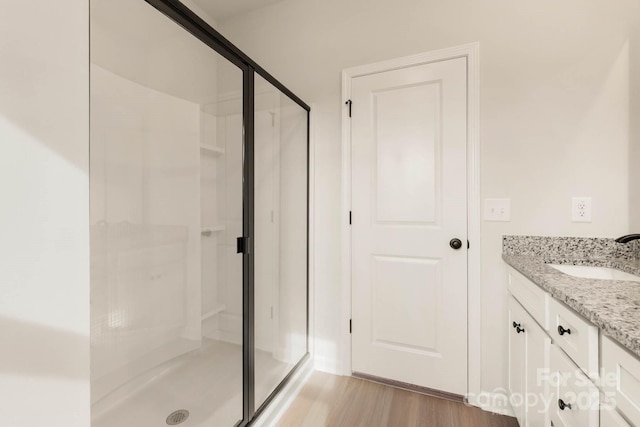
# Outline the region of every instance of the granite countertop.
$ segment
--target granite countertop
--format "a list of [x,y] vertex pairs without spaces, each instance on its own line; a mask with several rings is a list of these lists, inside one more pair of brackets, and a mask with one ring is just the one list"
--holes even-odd
[[503,257],[504,261],[553,296],[599,327],[602,332],[615,340],[635,354],[640,358],[640,283],[636,282],[579,278],[565,274],[547,265],[551,263],[556,264],[586,265],[610,267],[625,271],[632,274],[640,275],[640,261],[632,257],[604,251],[590,251],[589,255],[573,251],[566,252],[545,248],[538,248],[534,250],[515,250],[506,240],[512,236],[505,236]]

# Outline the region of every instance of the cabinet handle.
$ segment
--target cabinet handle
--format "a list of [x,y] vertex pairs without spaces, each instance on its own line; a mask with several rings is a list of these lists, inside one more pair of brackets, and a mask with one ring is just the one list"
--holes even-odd
[[516,328],[517,333],[525,332],[525,329],[520,327],[520,326],[519,324]]
[[567,403],[565,403],[562,399],[558,399],[558,405],[560,409],[561,410],[565,410],[565,408],[568,408],[570,411],[572,408],[571,404]]
[[518,323],[516,323],[515,320],[512,324],[513,327],[516,328],[522,326]]
[[569,328],[565,329],[562,325],[559,325],[557,329],[558,332],[561,336],[565,334],[565,333],[570,334],[571,334],[571,330]]

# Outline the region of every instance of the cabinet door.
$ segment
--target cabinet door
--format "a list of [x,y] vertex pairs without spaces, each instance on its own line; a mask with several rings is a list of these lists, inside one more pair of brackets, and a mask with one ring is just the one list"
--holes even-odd
[[542,328],[520,304],[515,298],[509,297],[509,381],[510,401],[520,426],[540,427],[549,425],[549,384],[548,377],[549,369],[551,340]]
[[508,304],[509,336],[508,334],[509,354],[509,399],[520,426],[525,426],[526,406],[524,400],[526,386],[525,369],[525,338],[522,332],[518,332],[522,327],[522,322],[526,315],[525,311],[513,297],[509,297]]
[[612,404],[618,412],[622,414],[634,425],[640,425],[640,360],[634,355],[630,353],[608,337],[603,337],[602,344],[602,372],[603,378],[602,382],[607,401]]
[[629,423],[628,423],[617,413],[615,409],[608,408],[600,410],[600,427],[631,427]]
[[550,361],[551,339],[532,317],[527,313],[525,313],[522,321],[524,332],[522,332],[526,341],[525,350],[526,418],[526,426],[532,427],[549,426],[549,401],[550,391],[548,374],[549,374]]
[[587,377],[555,343],[551,348],[551,386],[552,390],[551,411],[551,419],[555,427],[599,427],[599,391]]

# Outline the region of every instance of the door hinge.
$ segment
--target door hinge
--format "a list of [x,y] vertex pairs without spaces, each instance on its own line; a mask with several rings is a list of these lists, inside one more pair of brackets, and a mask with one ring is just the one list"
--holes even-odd
[[352,319],[350,319],[349,324],[349,332],[352,333]]
[[345,104],[348,105],[348,114],[350,118],[352,115],[352,99],[351,101],[350,99],[346,101]]
[[238,237],[237,240],[237,253],[249,254],[249,238],[247,237]]
[[349,211],[349,223],[351,226],[352,222],[352,211]]

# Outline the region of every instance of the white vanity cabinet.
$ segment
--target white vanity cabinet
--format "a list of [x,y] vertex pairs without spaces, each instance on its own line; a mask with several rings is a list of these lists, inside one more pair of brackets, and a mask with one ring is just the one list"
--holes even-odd
[[520,304],[515,298],[509,297],[508,305],[510,330],[509,335],[509,388],[510,396],[516,417],[521,426],[549,426],[548,412],[545,408],[545,401],[540,397],[549,395],[548,382],[539,377],[545,373],[540,368],[548,370],[551,341],[545,332]]
[[[509,398],[520,427],[564,426],[595,427],[599,426],[599,391],[588,377],[565,352],[576,357],[585,370],[597,377],[598,349],[598,329],[555,300],[546,292],[510,267],[508,281],[509,298],[508,302],[509,320]],[[593,373],[594,359],[597,367]]]
[[509,379],[509,397],[516,416],[521,427],[640,427],[640,358],[609,337],[603,335],[597,327],[511,267],[509,267],[508,279]]

